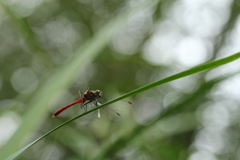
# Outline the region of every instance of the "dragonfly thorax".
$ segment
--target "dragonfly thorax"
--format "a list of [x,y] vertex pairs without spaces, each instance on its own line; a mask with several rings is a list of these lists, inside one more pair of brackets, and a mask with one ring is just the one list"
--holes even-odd
[[83,98],[83,103],[87,102],[91,102],[97,100],[97,99],[102,97],[103,93],[102,91],[98,90],[92,91],[88,90],[84,93]]

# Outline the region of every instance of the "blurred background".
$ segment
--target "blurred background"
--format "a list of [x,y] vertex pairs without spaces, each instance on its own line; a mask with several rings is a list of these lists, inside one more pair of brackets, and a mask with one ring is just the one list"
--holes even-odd
[[[105,95],[114,98],[142,86],[205,62],[225,57],[240,51],[240,0],[164,0],[155,1],[145,0],[111,0],[73,0],[69,1],[59,0],[5,0],[0,2],[0,121],[0,154],[5,153],[9,156],[19,149],[58,125],[78,115],[82,112],[78,105],[67,110],[55,118],[50,117],[56,110],[78,99],[78,90],[85,91],[91,80],[91,89],[101,89]],[[240,159],[240,117],[240,61],[238,60],[221,67],[205,72],[174,81],[128,98],[133,103],[133,107],[123,101],[110,106],[121,114],[121,120],[91,118],[87,115],[68,124],[45,138],[21,154],[17,159],[26,160],[38,159],[43,160],[49,159],[53,160],[104,159],[128,159],[150,160],[154,159],[171,160],[227,160]],[[176,107],[172,112],[163,118],[159,118],[159,114],[169,107]]]

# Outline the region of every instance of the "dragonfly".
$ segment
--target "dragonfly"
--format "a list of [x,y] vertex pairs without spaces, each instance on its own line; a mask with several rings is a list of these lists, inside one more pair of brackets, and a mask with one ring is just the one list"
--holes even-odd
[[[86,113],[88,104],[92,104],[97,107],[98,106],[102,104],[99,99],[103,96],[103,92],[100,90],[89,90],[89,88],[84,92],[83,96],[79,90],[79,93],[81,98],[76,101],[69,104],[61,108],[55,112],[52,116],[53,117],[55,117],[61,113],[65,110],[74,105],[79,103],[81,104],[81,108],[83,108]],[[98,117],[101,118],[100,109],[98,109]],[[117,116],[120,116],[120,113],[116,112],[112,110]],[[133,103],[129,102],[127,103],[131,104]],[[109,107],[108,109],[110,109]]]

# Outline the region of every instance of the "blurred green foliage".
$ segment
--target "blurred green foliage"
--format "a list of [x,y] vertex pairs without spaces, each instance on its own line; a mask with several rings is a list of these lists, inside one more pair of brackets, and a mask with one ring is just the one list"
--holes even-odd
[[[0,12],[0,69],[0,136],[0,157],[7,157],[27,144],[62,123],[82,113],[78,106],[70,108],[54,119],[51,116],[56,110],[79,98],[78,91],[84,91],[92,80],[91,89],[101,89],[105,95],[113,98],[160,79],[187,69],[189,67],[181,63],[176,56],[171,60],[167,59],[164,53],[171,54],[170,50],[156,51],[158,56],[151,58],[148,48],[153,52],[150,45],[155,37],[164,37],[163,33],[178,30],[180,34],[175,34],[171,40],[159,41],[153,45],[165,47],[173,43],[180,44],[179,35],[183,37],[193,34],[200,37],[198,33],[192,33],[193,26],[184,28],[184,22],[185,18],[174,20],[175,16],[185,11],[180,11],[175,8],[184,6],[182,1],[136,1],[77,0],[69,1],[33,0],[11,1],[1,1]],[[239,159],[239,123],[240,103],[236,95],[239,86],[235,82],[239,82],[239,69],[226,68],[228,74],[218,75],[220,71],[216,70],[184,78],[138,94],[128,99],[133,103],[133,107],[124,101],[109,105],[121,114],[121,120],[117,121],[106,119],[99,119],[94,116],[88,115],[74,121],[57,130],[22,153],[16,159],[58,159],[141,159],[188,160],[209,159]],[[240,7],[237,0],[233,0],[228,3],[226,11],[226,18],[212,23],[221,24],[216,33],[210,36],[205,36],[202,40],[208,42],[209,47],[205,61],[209,61],[235,53],[224,49],[237,40],[229,40],[230,35],[238,24]],[[229,84],[233,84],[232,90],[227,91]],[[165,115],[166,108],[174,108]],[[172,27],[161,27],[166,23]],[[177,46],[169,46],[173,49]],[[238,68],[237,64],[232,68]],[[155,63],[158,59],[160,63]]]

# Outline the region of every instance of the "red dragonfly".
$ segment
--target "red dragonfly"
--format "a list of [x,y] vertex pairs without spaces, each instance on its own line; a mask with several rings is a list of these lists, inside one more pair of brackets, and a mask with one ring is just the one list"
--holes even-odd
[[[80,93],[79,91],[81,99],[80,97],[80,99],[78,99],[78,100],[63,107],[55,112],[52,117],[55,117],[68,108],[78,103],[82,104],[81,105],[81,109],[82,107],[86,113],[87,109],[87,105],[91,103],[92,103],[96,106],[98,106],[102,104],[99,100],[99,98],[101,98],[103,94],[103,92],[99,90],[92,91],[88,89],[88,90],[84,92],[84,93],[81,98],[81,91]],[[98,116],[100,119],[100,111],[98,108]],[[114,113],[118,116],[119,116],[121,115],[117,112]],[[133,103],[129,102],[127,103],[131,104]]]

